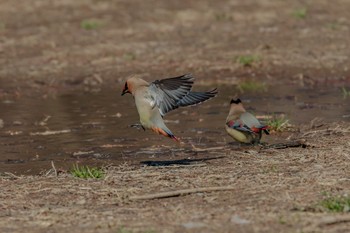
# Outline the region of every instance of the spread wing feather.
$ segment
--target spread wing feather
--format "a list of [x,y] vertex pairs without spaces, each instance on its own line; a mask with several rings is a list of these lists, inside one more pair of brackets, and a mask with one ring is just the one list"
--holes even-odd
[[192,87],[194,79],[191,74],[184,75],[172,78],[157,80],[151,83],[149,87],[150,92],[156,104],[159,109],[162,116],[164,116],[168,112],[178,107],[177,106],[178,100],[180,100],[189,93]]
[[218,93],[216,89],[213,89],[213,90],[206,92],[190,92],[180,100],[178,102],[178,107],[182,107],[187,106],[198,104],[207,100],[213,97]]
[[159,80],[152,82],[149,87],[149,92],[154,100],[156,105],[159,109],[161,116],[164,116],[166,113],[179,107],[187,106],[197,104],[201,102],[205,101],[213,97],[217,94],[217,89],[207,92],[191,92],[192,87],[194,80],[193,76],[190,74],[185,74],[177,77]]

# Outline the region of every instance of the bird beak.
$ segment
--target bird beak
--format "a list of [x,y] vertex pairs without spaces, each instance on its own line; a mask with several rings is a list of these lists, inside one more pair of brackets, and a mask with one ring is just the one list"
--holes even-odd
[[128,89],[124,89],[122,92],[121,96],[125,95],[127,93],[131,93]]

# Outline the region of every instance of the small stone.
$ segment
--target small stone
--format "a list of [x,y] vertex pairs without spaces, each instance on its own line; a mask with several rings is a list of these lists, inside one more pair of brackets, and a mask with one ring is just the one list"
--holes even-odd
[[13,121],[13,125],[17,125],[18,126],[24,124],[20,121]]
[[84,199],[81,199],[77,200],[76,204],[78,205],[82,205],[86,204],[86,200]]
[[10,104],[14,103],[14,101],[8,100],[4,100],[3,103],[6,104]]
[[237,224],[243,225],[244,224],[249,224],[250,222],[250,221],[239,217],[238,215],[233,215],[231,218],[231,222]]

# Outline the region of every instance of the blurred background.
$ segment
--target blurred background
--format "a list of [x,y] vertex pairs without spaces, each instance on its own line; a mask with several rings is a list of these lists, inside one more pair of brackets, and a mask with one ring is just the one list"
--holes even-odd
[[331,3],[327,0],[302,1],[284,0],[254,0],[242,1],[236,0],[170,1],[86,0],[29,0],[20,3],[9,0],[0,0],[0,6],[0,93],[4,94],[17,88],[17,92],[26,92],[20,87],[46,88],[49,93],[58,89],[83,87],[89,89],[122,82],[129,74],[142,73],[151,80],[191,72],[203,84],[210,82],[237,84],[241,79],[254,78],[271,83],[281,82],[305,85],[329,84],[341,86],[349,83],[349,55],[350,21],[349,17],[350,2],[346,0],[336,0]]

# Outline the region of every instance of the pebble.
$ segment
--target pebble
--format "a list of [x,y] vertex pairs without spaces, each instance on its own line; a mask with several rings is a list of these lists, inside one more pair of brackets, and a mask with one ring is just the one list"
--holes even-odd
[[231,218],[231,222],[234,223],[243,225],[244,224],[249,224],[250,222],[251,221],[242,218],[237,215],[233,215]]

